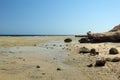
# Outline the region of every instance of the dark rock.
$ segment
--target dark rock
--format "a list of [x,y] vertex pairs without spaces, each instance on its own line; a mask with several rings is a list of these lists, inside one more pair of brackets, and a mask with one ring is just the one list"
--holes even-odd
[[94,64],[91,64],[87,65],[87,67],[92,67],[93,65]]
[[53,46],[56,46],[56,44],[53,44]]
[[96,60],[95,67],[100,67],[105,66],[106,60],[104,59],[100,60]]
[[90,50],[90,55],[92,56],[99,55],[99,52],[96,52],[96,50],[94,48]]
[[120,60],[120,58],[118,57],[116,57],[112,59],[111,62],[119,62]]
[[42,73],[42,75],[45,75],[45,73]]
[[39,64],[38,66],[37,64],[36,68],[40,68]]
[[117,49],[116,48],[112,48],[109,50],[109,54],[118,54],[119,53]]
[[113,59],[109,58],[106,58],[106,61],[111,61]]
[[57,68],[57,71],[61,71],[61,68]]
[[78,41],[81,43],[89,43],[91,41],[87,38],[82,38]]
[[96,50],[94,48],[90,50],[90,54],[91,53],[95,54],[96,52]]
[[72,39],[71,38],[67,38],[63,41],[67,43],[72,42]]
[[96,55],[99,55],[99,52],[96,52]]
[[90,53],[90,50],[89,49],[85,47],[81,47],[79,51],[79,53]]

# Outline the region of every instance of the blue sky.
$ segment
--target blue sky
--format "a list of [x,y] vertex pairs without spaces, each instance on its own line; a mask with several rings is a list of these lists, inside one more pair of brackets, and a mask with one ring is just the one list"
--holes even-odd
[[87,34],[85,33],[89,31],[96,32],[103,32],[107,31],[112,28],[113,28],[113,26],[120,24],[120,0],[0,0],[0,34]]

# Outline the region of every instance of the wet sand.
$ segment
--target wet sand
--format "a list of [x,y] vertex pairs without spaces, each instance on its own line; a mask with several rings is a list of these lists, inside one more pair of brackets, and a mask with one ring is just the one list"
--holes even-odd
[[[87,67],[87,65],[92,64],[90,63],[95,64],[95,61],[98,59],[109,57],[111,58],[116,56],[120,58],[120,54],[114,55],[109,55],[108,53],[110,48],[114,47],[118,49],[120,53],[120,43],[108,43],[110,42],[104,43],[80,43],[77,41],[81,38],[76,38],[73,36],[35,36],[33,37],[0,37],[0,80],[120,80],[120,70],[119,65],[120,67],[120,62],[107,62],[105,66],[103,67]],[[99,55],[93,56],[88,55],[90,54],[79,54],[79,48],[82,47],[86,47],[90,49],[95,48],[99,53]],[[64,39],[69,38],[67,37],[72,38],[73,41],[70,43],[64,43]]]

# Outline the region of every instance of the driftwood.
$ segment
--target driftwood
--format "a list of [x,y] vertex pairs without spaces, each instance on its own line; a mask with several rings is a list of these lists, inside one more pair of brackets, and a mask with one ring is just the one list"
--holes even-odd
[[101,33],[93,33],[89,31],[87,34],[88,38],[89,40],[90,38],[90,42],[120,42],[120,25],[116,26],[111,30],[107,32]]

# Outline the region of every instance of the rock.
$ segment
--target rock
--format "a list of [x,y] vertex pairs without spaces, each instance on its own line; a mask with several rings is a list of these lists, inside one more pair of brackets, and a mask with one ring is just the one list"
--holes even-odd
[[106,58],[106,61],[111,61],[113,59],[109,58]]
[[87,67],[92,67],[93,65],[94,64],[91,64],[87,65]]
[[104,59],[100,60],[96,60],[95,67],[100,67],[105,66],[106,60]]
[[72,39],[71,38],[67,38],[63,41],[67,43],[72,42]]
[[61,71],[61,68],[57,68],[57,71]]
[[82,38],[78,41],[81,43],[89,43],[91,41],[87,38]]
[[95,54],[96,52],[96,51],[93,47],[90,51],[90,53],[91,53]]
[[79,51],[79,53],[90,53],[90,50],[89,49],[85,47],[81,47]]
[[90,51],[90,55],[92,56],[99,55],[99,52],[96,52],[96,51],[93,47]]
[[40,68],[39,64],[38,66],[37,64],[36,68]]
[[45,75],[47,73],[42,73],[42,75]]
[[118,54],[119,53],[117,49],[116,48],[112,48],[109,50],[109,54]]
[[118,57],[116,57],[112,59],[111,62],[119,62],[120,60],[120,58]]
[[96,52],[96,55],[99,55],[99,52]]

